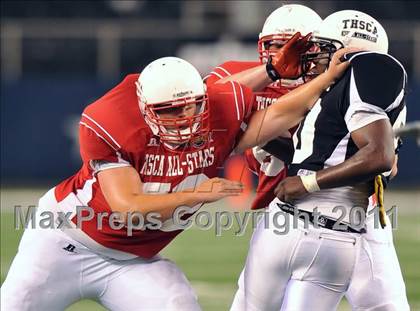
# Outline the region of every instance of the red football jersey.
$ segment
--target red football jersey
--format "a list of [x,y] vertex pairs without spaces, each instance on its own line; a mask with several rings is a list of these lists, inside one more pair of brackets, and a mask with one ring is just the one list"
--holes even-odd
[[[117,163],[133,166],[140,175],[144,193],[169,193],[193,187],[204,180],[218,176],[226,158],[230,155],[244,130],[251,112],[254,95],[251,90],[234,82],[208,87],[210,128],[211,132],[207,140],[199,140],[182,150],[169,150],[160,143],[158,136],[154,136],[141,115],[134,82],[139,78],[137,73],[128,76],[118,85],[84,110],[80,123],[80,149],[83,165],[78,173],[59,184],[55,189],[55,194],[60,210],[75,212],[75,207],[80,205],[92,207],[95,212],[111,212],[97,181],[94,162],[102,161],[108,164]],[[128,236],[125,227],[119,230],[112,229],[104,217],[102,229],[97,229],[98,217],[96,213],[92,220],[83,222],[80,230],[75,229],[79,238],[90,245],[98,245],[97,250],[106,249],[106,253],[119,258],[121,254],[131,254],[145,258],[149,258],[155,255],[182,231],[173,224],[172,220],[165,221],[161,230],[134,230],[132,236]],[[77,224],[77,214],[73,215],[72,221]],[[191,214],[199,208],[201,204],[191,209]]]
[[[252,204],[251,209],[258,209],[267,207],[270,202],[275,198],[274,191],[277,184],[287,176],[286,168],[284,162],[267,152],[258,147],[245,151],[245,156],[250,170],[258,176],[258,183],[256,191],[256,196]],[[260,65],[262,64],[258,62],[228,61],[214,68],[210,74],[204,78],[207,85],[212,85],[219,80],[229,76]],[[289,92],[293,88],[281,86],[280,81],[269,85],[262,92],[255,92],[255,100],[253,110],[259,110],[264,109],[276,101],[276,99]]]

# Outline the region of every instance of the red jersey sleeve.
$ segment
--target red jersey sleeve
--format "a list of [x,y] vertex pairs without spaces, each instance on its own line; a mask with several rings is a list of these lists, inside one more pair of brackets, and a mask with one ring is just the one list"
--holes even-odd
[[137,148],[131,144],[132,137],[136,136],[137,132],[141,130],[141,124],[138,103],[134,83],[139,76],[135,74],[127,76],[124,80],[98,100],[86,107],[82,114],[79,124],[79,130],[80,152],[82,160],[98,170],[98,164],[102,167],[113,167],[130,165],[130,152]]
[[217,114],[223,117],[229,124],[246,123],[240,127],[246,126],[253,110],[255,96],[251,89],[237,82],[229,81],[222,84],[216,84],[209,87],[210,106],[212,107],[213,113]]
[[243,71],[254,67],[259,65],[259,63],[257,62],[232,61],[228,61],[216,67],[203,79],[206,84],[209,85],[216,83],[217,81],[221,79]]
[[250,119],[254,100],[254,94],[250,89],[236,82],[231,81],[221,84],[216,84],[209,86],[208,90],[209,98],[210,113],[212,122],[211,128],[214,130],[220,130],[227,131],[226,136],[226,140],[232,140],[234,147],[247,128],[249,119]]
[[241,126],[241,130],[244,132],[247,126],[253,110],[255,99],[254,94],[251,89],[247,87],[236,82],[229,82],[232,86],[234,95],[235,105],[237,108],[238,115],[241,115],[242,124],[246,124]]
[[118,163],[120,157],[116,148],[108,143],[106,139],[104,138],[87,124],[81,122],[79,126],[79,132],[80,152],[83,162],[89,162],[93,160],[97,160],[109,162],[113,162]]

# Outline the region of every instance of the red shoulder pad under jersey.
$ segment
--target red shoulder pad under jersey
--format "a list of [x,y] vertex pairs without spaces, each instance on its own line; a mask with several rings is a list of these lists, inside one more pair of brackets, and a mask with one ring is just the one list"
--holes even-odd
[[216,82],[221,79],[243,71],[260,65],[260,62],[238,61],[228,61],[214,68],[203,80],[208,85],[214,84]]
[[250,89],[236,82],[230,81],[223,84],[216,84],[209,86],[208,91],[211,123],[211,130],[223,130],[236,131],[234,136],[237,142],[238,134],[241,135],[246,129],[252,111],[254,99],[254,94]]
[[135,147],[132,146],[133,136],[137,137],[140,140],[141,136],[137,134],[144,129],[148,129],[140,112],[135,86],[135,82],[138,78],[139,74],[133,74],[127,76],[123,81],[99,99],[84,109],[80,123],[80,140],[81,156],[84,161],[95,160],[101,160],[114,161]]

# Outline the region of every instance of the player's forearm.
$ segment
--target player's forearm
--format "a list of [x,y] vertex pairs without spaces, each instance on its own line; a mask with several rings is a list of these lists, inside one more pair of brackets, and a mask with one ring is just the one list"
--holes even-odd
[[393,156],[388,154],[381,149],[373,145],[367,145],[361,149],[353,156],[339,165],[318,171],[316,175],[317,183],[321,189],[332,188],[350,185],[352,185],[370,180],[382,172],[389,171],[392,167],[394,160]]
[[260,65],[232,75],[221,79],[215,83],[225,83],[229,81],[234,81],[246,86],[251,89],[255,92],[257,91],[261,91],[273,81],[268,77],[266,70],[265,65]]
[[290,104],[291,102],[290,110],[294,110],[296,115],[300,115],[306,112],[311,109],[316,102],[324,91],[328,89],[334,82],[334,80],[331,76],[326,73],[323,73],[311,81],[302,85],[288,93],[278,98],[275,104]]
[[330,76],[325,74],[321,74],[317,78],[305,85],[299,87],[278,99],[274,104],[263,110],[255,112],[250,120],[248,128],[238,144],[235,150],[238,153],[242,152],[247,149],[258,145],[262,145],[275,138],[281,133],[286,131],[300,122],[316,102],[324,91],[332,84],[334,80]]
[[267,141],[275,138],[281,132],[293,127],[301,121],[319,99],[323,92],[329,88],[334,82],[330,75],[324,73],[319,76],[310,82],[299,87],[281,97],[272,105],[268,109],[266,118],[260,134],[263,141]]
[[202,203],[197,193],[192,191],[168,193],[169,194],[134,194],[125,198],[110,208],[121,213],[122,213],[124,222],[129,213],[140,213],[144,216],[150,213],[157,213],[160,220],[164,221],[171,218],[174,212],[178,207],[183,206],[192,207],[197,204]]

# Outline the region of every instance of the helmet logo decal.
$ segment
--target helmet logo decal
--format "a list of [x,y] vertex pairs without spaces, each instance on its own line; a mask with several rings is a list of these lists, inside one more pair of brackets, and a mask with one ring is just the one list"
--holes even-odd
[[204,135],[200,135],[198,136],[193,138],[192,142],[192,146],[195,148],[199,148],[203,147],[203,146],[206,141],[206,137]]
[[343,29],[347,29],[349,28],[354,29],[365,30],[368,32],[372,33],[373,35],[377,34],[377,28],[373,24],[362,20],[352,19],[345,19],[347,20],[343,20],[344,25]]
[[[344,25],[341,34],[344,37],[348,37],[348,38],[350,42],[350,37],[360,39],[362,39],[376,43],[378,39],[377,36],[378,31],[377,30],[376,26],[371,23],[362,20],[352,19],[346,19],[342,21]],[[371,35],[364,33],[359,32],[356,30],[363,30],[368,32],[372,34]],[[345,30],[348,29],[354,29],[354,33],[349,30]]]
[[364,39],[375,43],[377,42],[377,37],[373,37],[367,34],[359,33],[360,32],[355,32],[352,37],[360,39]]
[[384,53],[388,53],[388,38],[385,30],[379,22],[369,15],[355,10],[343,10],[334,13],[326,17],[321,23],[317,31],[312,32],[312,40],[322,48],[331,43],[333,43],[337,48],[346,47],[352,47],[361,48],[364,50]]
[[185,96],[194,93],[191,91],[184,91],[182,92],[178,92],[180,93],[173,94],[173,98],[185,97]]

